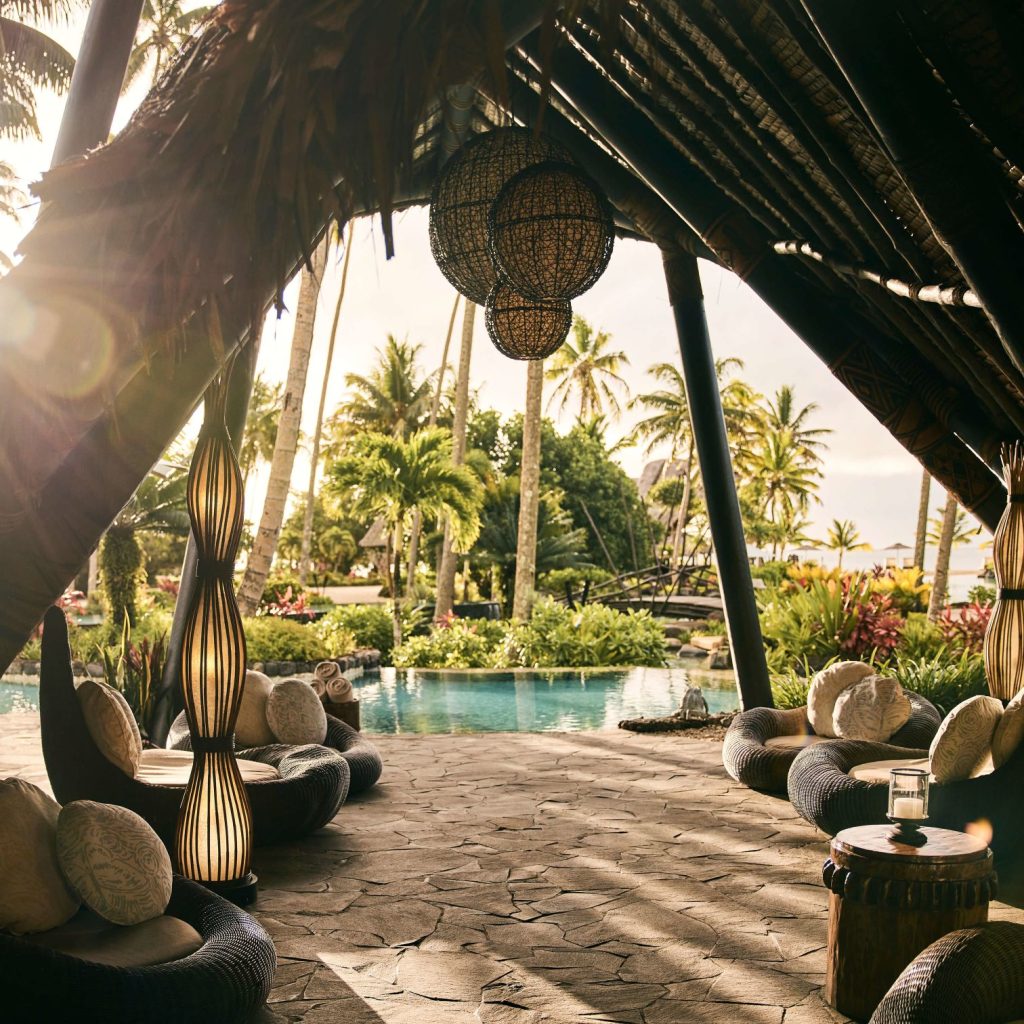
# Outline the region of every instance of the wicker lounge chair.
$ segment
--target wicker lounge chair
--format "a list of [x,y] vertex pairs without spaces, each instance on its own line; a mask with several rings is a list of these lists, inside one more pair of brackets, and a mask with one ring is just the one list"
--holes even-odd
[[[757,708],[736,715],[729,727],[723,745],[723,764],[731,777],[751,788],[773,793],[786,794],[789,769],[797,756],[808,747],[822,744],[826,739],[815,735],[806,715],[806,707],[787,710]],[[928,747],[942,719],[937,709],[924,698],[907,690],[912,706],[910,720],[890,739],[893,745],[905,747]]]
[[[66,621],[63,612],[53,607],[44,618],[40,676],[40,719],[44,759],[55,798],[63,804],[81,798],[121,805],[135,811],[150,824],[167,845],[172,845],[185,781],[155,784],[130,777],[102,754],[89,733],[75,693]],[[335,816],[349,790],[349,764],[338,752],[319,745],[297,746],[273,745],[239,752],[248,762],[271,766],[279,777],[245,783],[253,816],[255,844],[260,845],[302,836],[323,826]],[[167,751],[155,751],[159,760],[166,761]]]
[[[340,720],[327,714],[327,735],[322,745],[339,752],[349,765],[350,774],[349,797],[360,794],[374,785],[382,773],[382,762],[378,749],[359,732]],[[183,711],[174,721],[168,734],[167,747],[176,750],[191,750],[190,736],[185,716]],[[238,750],[239,758],[251,758],[253,750]]]
[[[793,761],[788,780],[789,796],[796,811],[809,822],[831,836],[849,827],[886,821],[889,767],[902,762],[914,767],[927,767],[928,750],[907,748],[884,744],[840,740],[806,749]],[[973,822],[985,821],[993,829],[992,847],[998,854],[1019,856],[1019,845],[1024,836],[1024,816],[1020,812],[1020,791],[1024,776],[1024,744],[999,769],[977,778],[949,783],[931,783],[929,797],[929,825],[963,831]]]
[[1024,986],[1020,983],[1024,970],[1024,926],[1005,922],[994,922],[981,926],[952,932],[928,946],[901,974],[874,1012],[869,1024],[1003,1024],[1024,1019]]
[[[199,933],[204,943],[197,951],[180,959],[139,967],[119,967],[87,960],[39,943],[47,935],[24,938],[0,933],[0,1018],[7,1024],[37,1024],[64,1021],[89,1024],[197,1024],[242,1022],[266,999],[274,977],[276,958],[272,939],[252,917],[201,886],[176,875],[166,915],[186,922]],[[144,925],[124,929],[119,945],[124,948]]]

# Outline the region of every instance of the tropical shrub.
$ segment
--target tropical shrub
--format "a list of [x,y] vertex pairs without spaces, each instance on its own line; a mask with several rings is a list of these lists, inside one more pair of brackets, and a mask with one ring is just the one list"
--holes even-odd
[[992,606],[974,603],[960,608],[945,608],[937,620],[937,625],[947,644],[954,650],[980,653],[983,648],[984,638],[992,611]]
[[660,666],[666,662],[666,647],[662,626],[647,611],[623,613],[596,603],[575,611],[548,599],[537,601],[529,622],[510,625],[505,643],[505,664],[528,667],[640,666]]
[[267,615],[275,617],[304,618],[311,621],[315,616],[314,607],[308,602],[306,593],[301,593],[296,596],[290,585],[282,592],[278,592],[273,600],[268,601],[262,600],[257,611],[257,615]]
[[592,588],[597,585],[613,578],[609,571],[598,566],[578,566],[551,570],[544,573],[538,578],[537,589],[542,592],[551,594],[560,598],[564,596],[567,585],[578,596],[586,583],[590,583]]
[[383,663],[390,664],[394,640],[392,616],[386,605],[339,605],[334,608],[313,627],[319,638],[326,655],[332,657],[341,656],[355,648],[372,648],[380,651]]
[[968,592],[967,598],[969,603],[982,605],[991,604],[995,602],[997,596],[995,587],[984,584],[978,584],[971,588]]
[[132,642],[130,625],[126,618],[123,624],[120,645],[100,646],[98,652],[106,683],[122,692],[144,736],[149,736],[153,706],[153,687],[161,678],[166,657],[165,637],[161,636],[153,640],[144,637],[138,643]]
[[787,579],[791,564],[784,561],[768,561],[761,565],[751,567],[752,578],[764,580],[766,586],[776,587]]
[[965,650],[956,658],[943,653],[931,658],[896,658],[887,668],[898,680],[904,688],[919,694],[934,703],[944,716],[958,704],[969,697],[988,692],[982,655]]
[[692,636],[727,636],[727,626],[724,619],[716,619],[708,618],[700,621],[700,624],[692,630]]
[[806,666],[802,665],[771,673],[771,687],[773,699],[776,707],[780,709],[789,709],[806,706],[808,693],[813,673],[806,670]]
[[937,624],[930,621],[924,613],[910,613],[904,623],[897,651],[899,657],[907,659],[932,659],[946,651],[946,640],[942,631]]
[[258,616],[244,620],[248,659],[256,661],[316,661],[326,656],[324,645],[315,627],[286,619],[268,616]]
[[440,620],[428,635],[410,636],[394,651],[394,665],[399,668],[483,668],[494,667],[499,658],[506,632],[505,626],[498,621],[454,619]]
[[918,567],[875,569],[869,578],[871,593],[887,596],[891,602],[891,606],[904,615],[927,611],[931,591],[931,587],[923,581],[923,573]]

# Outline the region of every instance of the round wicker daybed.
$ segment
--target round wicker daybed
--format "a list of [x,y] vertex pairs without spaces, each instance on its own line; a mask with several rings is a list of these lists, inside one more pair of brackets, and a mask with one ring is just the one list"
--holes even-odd
[[[44,618],[40,675],[40,721],[44,759],[54,796],[61,804],[84,798],[130,808],[144,818],[171,849],[187,773],[180,770],[174,781],[155,784],[131,777],[104,756],[89,733],[75,691],[66,619],[61,609],[51,608]],[[306,835],[330,822],[347,797],[350,782],[349,763],[336,751],[317,745],[296,746],[274,745],[244,751],[244,756],[257,775],[272,776],[245,783],[252,814],[256,846]],[[168,760],[169,751],[146,752],[162,764]],[[259,772],[260,765],[268,766],[273,771]]]
[[[724,767],[732,778],[750,788],[771,793],[786,794],[788,774],[797,756],[810,747],[837,741],[815,735],[804,707],[785,710],[757,708],[737,714],[726,733],[722,754]],[[926,699],[910,691],[905,691],[911,702],[911,713],[907,723],[892,736],[890,743],[899,747],[927,748],[941,721],[938,709]]]
[[[276,967],[275,947],[265,930],[248,914],[194,882],[175,875],[171,899],[164,916],[180,919],[199,933],[203,944],[194,952],[179,959],[142,966],[115,966],[118,957],[107,946],[103,954],[110,962],[100,963],[41,944],[48,934],[27,938],[0,933],[0,1016],[6,1024],[36,1024],[65,1021],[88,1024],[242,1024],[264,1002],[270,990]],[[133,943],[133,935],[141,938],[148,923],[124,928],[116,943],[122,951]]]

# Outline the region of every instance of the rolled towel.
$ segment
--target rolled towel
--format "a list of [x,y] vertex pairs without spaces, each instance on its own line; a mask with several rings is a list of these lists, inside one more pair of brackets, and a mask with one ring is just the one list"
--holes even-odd
[[314,671],[314,678],[313,685],[315,690],[319,682],[324,689],[323,697],[334,703],[343,703],[353,700],[353,690],[351,682],[344,676],[336,662],[326,661],[317,665]]
[[326,696],[326,684],[318,677],[314,676],[310,683],[311,687],[319,698],[322,699]]

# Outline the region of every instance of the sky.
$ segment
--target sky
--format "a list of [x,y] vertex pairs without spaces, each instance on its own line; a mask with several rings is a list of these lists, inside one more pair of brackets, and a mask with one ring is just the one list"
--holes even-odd
[[[819,503],[810,509],[811,535],[823,540],[833,519],[852,519],[864,540],[880,551],[896,543],[913,544],[921,474],[919,464],[878,423],[752,290],[730,273],[701,260],[701,273],[715,357],[737,356],[745,364],[741,375],[763,394],[771,396],[783,383],[793,385],[798,405],[817,403],[812,425],[830,429]],[[388,333],[422,345],[423,366],[433,371],[439,363],[455,293],[434,264],[429,247],[425,207],[396,215],[395,258],[386,261],[378,219],[358,220],[328,395],[328,412],[343,398],[346,373],[367,373]],[[630,364],[623,370],[627,399],[654,386],[645,373],[652,364],[680,358],[657,247],[637,241],[617,240],[608,270],[593,289],[573,302],[575,311],[612,336],[614,348],[626,351]],[[509,414],[522,408],[525,391],[525,365],[505,359],[491,345],[478,309],[474,334],[471,382],[482,404]],[[44,93],[38,103],[43,140],[18,143],[0,140],[0,155],[27,183],[37,178],[48,164],[59,125],[64,100]],[[340,264],[331,262],[322,287],[303,415],[303,431],[312,434],[330,325],[340,279]],[[257,371],[272,383],[286,377],[297,281],[285,293],[286,312],[280,318],[270,315],[263,337]],[[19,225],[0,221],[0,250],[11,254],[34,218],[35,206],[29,203]],[[49,31],[74,53],[85,21],[81,18]],[[113,125],[118,131],[146,90],[141,85],[122,98]],[[261,507],[266,475],[255,475],[246,494],[249,519]],[[636,477],[648,457],[641,448],[630,448],[618,457],[627,471]],[[293,489],[304,492],[309,472],[308,456],[300,451],[293,476]],[[609,432],[614,439],[626,435],[641,413],[627,411]],[[946,493],[932,485],[932,513],[937,515]],[[461,318],[453,339],[450,364],[457,363]],[[573,415],[555,419],[561,429],[569,429]]]

